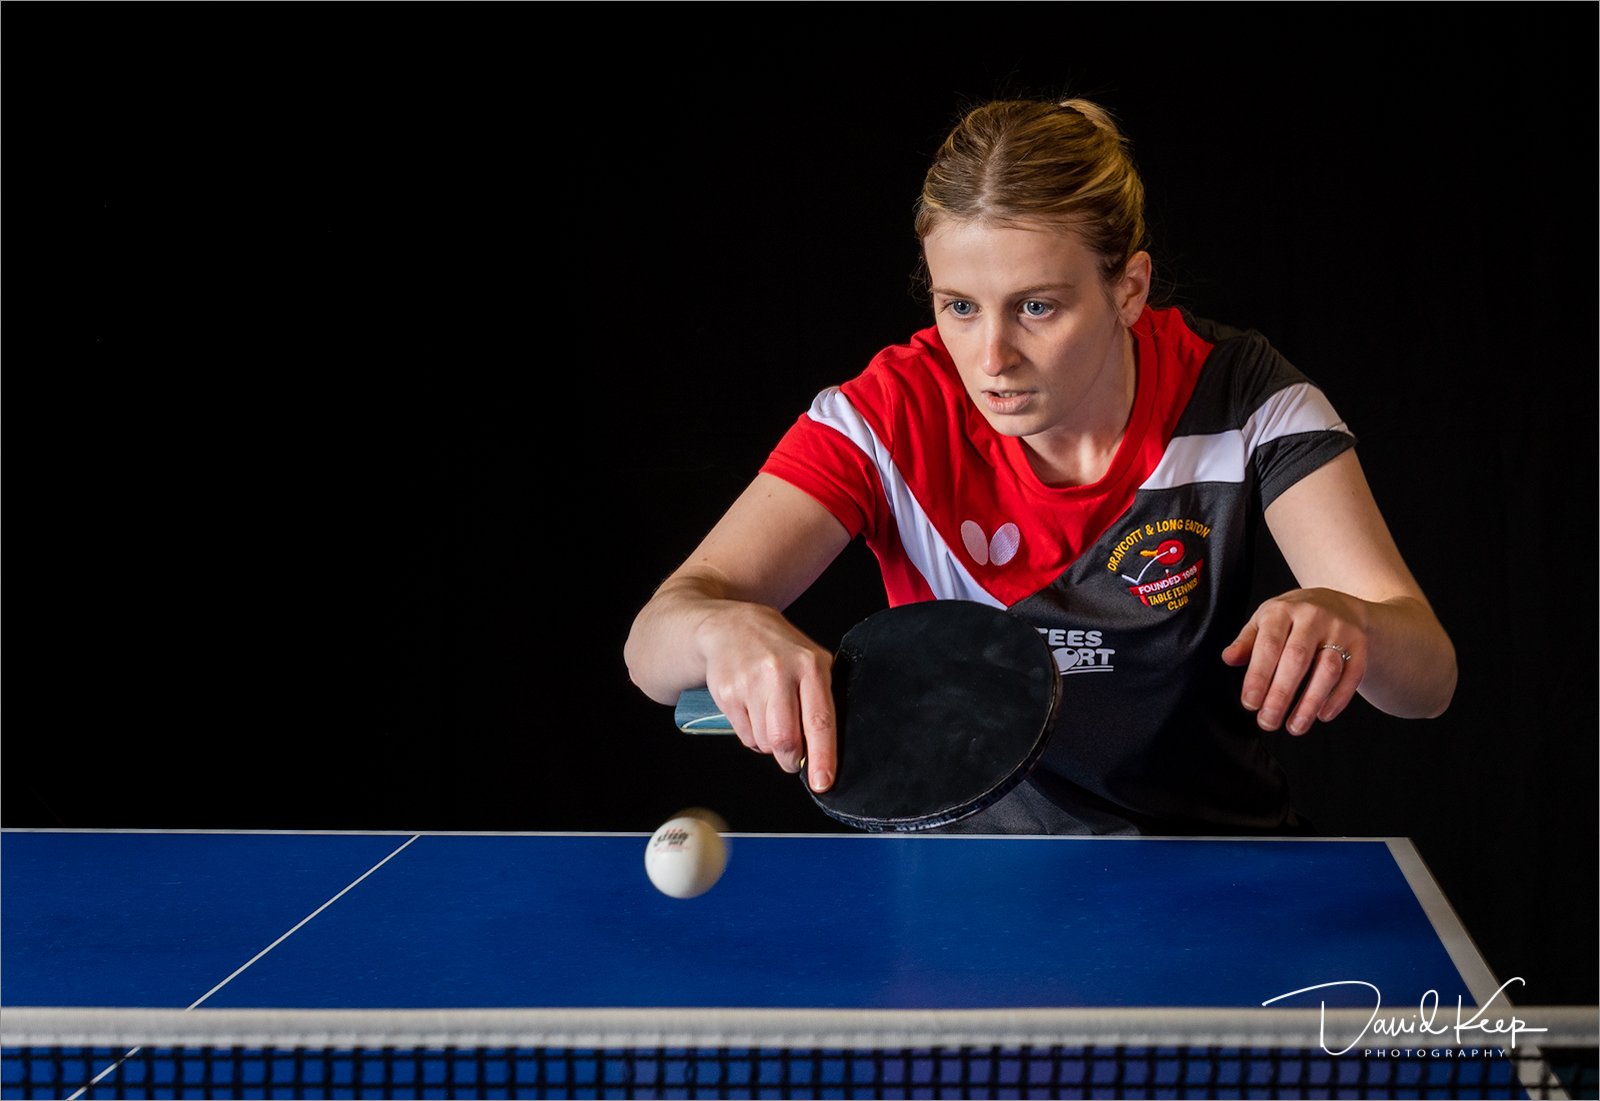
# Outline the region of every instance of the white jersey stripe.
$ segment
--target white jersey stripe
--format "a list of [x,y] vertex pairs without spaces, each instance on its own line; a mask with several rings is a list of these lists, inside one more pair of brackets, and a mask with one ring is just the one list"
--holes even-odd
[[807,412],[810,418],[841,433],[872,461],[880,477],[907,558],[921,575],[936,598],[972,600],[996,607],[1005,606],[979,585],[940,536],[898,470],[888,450],[837,386],[821,391]]
[[1305,382],[1280,389],[1252,414],[1241,429],[1212,434],[1175,437],[1167,447],[1158,466],[1140,488],[1145,490],[1168,489],[1199,482],[1243,483],[1252,454],[1263,444],[1293,434],[1324,431],[1349,432],[1321,391]]
[[[1252,454],[1263,444],[1297,433],[1334,430],[1349,433],[1321,391],[1303,382],[1276,392],[1249,418],[1241,429],[1212,434],[1176,437],[1168,445],[1159,464],[1140,489],[1169,489],[1198,482],[1243,483]],[[892,455],[838,387],[831,387],[818,394],[807,413],[810,418],[841,433],[869,458],[880,476],[905,554],[937,599],[972,599],[996,607],[1005,606],[980,586],[940,536],[893,461]]]

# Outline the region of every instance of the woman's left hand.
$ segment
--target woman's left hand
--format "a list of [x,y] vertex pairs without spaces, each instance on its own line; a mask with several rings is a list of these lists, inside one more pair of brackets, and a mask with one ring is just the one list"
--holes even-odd
[[1257,714],[1258,725],[1269,732],[1285,725],[1290,735],[1306,735],[1316,721],[1329,722],[1338,716],[1353,699],[1367,669],[1369,617],[1366,603],[1355,597],[1326,588],[1296,589],[1264,602],[1221,656],[1228,666],[1247,665],[1241,693],[1241,705]]

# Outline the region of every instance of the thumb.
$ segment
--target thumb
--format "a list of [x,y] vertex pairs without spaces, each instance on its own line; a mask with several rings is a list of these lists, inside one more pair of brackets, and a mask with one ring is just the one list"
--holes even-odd
[[1223,649],[1221,656],[1224,663],[1231,666],[1238,666],[1248,663],[1258,631],[1253,622],[1246,624],[1234,641]]

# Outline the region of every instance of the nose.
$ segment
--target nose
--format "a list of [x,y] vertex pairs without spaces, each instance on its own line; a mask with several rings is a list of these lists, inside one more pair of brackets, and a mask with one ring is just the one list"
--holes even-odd
[[979,360],[980,370],[989,377],[998,377],[1017,364],[1019,357],[1009,325],[1002,319],[990,319],[983,330]]

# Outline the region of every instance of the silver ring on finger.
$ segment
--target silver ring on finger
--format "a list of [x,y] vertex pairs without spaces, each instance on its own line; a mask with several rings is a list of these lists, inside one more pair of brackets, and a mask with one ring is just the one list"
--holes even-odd
[[1348,663],[1352,656],[1350,651],[1344,647],[1336,643],[1330,642],[1324,642],[1319,648],[1319,650],[1331,650],[1337,653],[1341,659],[1342,663]]

